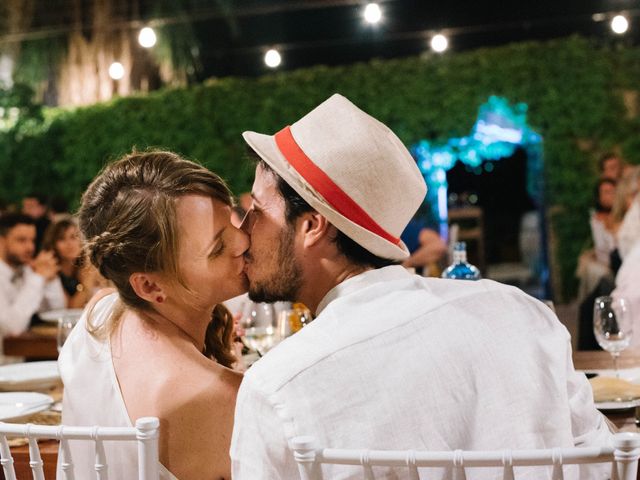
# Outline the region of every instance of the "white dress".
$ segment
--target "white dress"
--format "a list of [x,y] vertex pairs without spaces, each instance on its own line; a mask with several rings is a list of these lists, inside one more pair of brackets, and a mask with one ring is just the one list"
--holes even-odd
[[[86,329],[87,313],[86,309],[81,318],[65,343],[59,357],[58,364],[64,386],[62,421],[63,425],[128,427],[132,426],[118,383],[112,361],[109,339],[102,340],[95,338]],[[138,477],[137,446],[136,442],[105,442],[104,446],[108,465],[109,479],[134,479]],[[94,478],[95,453],[92,443],[70,441],[72,460],[75,466],[76,478],[83,479]],[[91,311],[91,324],[96,325],[104,323],[109,317],[118,299],[117,293],[102,298]],[[159,465],[161,480],[178,480],[163,465]],[[58,478],[62,478],[60,469],[58,466]]]

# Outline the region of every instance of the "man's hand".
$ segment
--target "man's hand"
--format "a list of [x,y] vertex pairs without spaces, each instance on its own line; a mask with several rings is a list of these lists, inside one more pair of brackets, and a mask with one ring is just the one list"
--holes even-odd
[[44,277],[48,281],[54,279],[59,271],[59,267],[57,259],[52,251],[41,251],[31,262],[31,267],[34,272]]

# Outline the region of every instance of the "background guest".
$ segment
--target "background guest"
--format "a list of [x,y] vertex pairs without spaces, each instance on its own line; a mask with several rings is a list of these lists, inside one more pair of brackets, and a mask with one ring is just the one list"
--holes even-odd
[[51,198],[49,205],[48,216],[51,222],[56,222],[63,219],[71,217],[68,201],[64,197],[56,196]]
[[403,266],[416,269],[417,272],[419,269],[424,276],[439,276],[442,267],[439,263],[444,259],[447,252],[447,246],[443,239],[433,230],[426,228],[422,228],[418,234],[418,247],[412,252],[410,257],[403,262]]
[[621,177],[625,168],[625,163],[618,155],[612,152],[607,152],[600,158],[599,163],[600,177],[610,179],[617,182]]
[[612,213],[614,224],[619,218],[619,223],[616,234],[616,239],[618,251],[620,258],[624,260],[634,246],[640,239],[640,193],[640,167],[636,166],[631,169],[625,176],[621,183],[621,188],[619,193],[620,201],[615,204]]
[[[65,307],[65,298],[61,283],[57,276],[59,268],[53,252],[42,251],[34,259],[36,230],[33,218],[16,213],[0,216],[0,339],[6,335],[15,335],[26,331],[29,326],[32,315],[36,312]],[[7,360],[0,355],[3,364]]]
[[[613,297],[626,299],[630,308],[630,314],[633,320],[633,330],[636,332],[640,331],[640,241],[637,242],[624,259],[615,279],[615,288],[611,294]],[[640,346],[640,335],[633,335],[632,340],[632,347],[636,347]]]
[[44,233],[51,222],[48,216],[48,200],[46,196],[39,193],[32,193],[23,198],[22,203],[22,213],[30,217],[34,220],[36,229],[36,237],[35,241],[36,253],[40,251],[41,249]]
[[66,304],[68,308],[82,308],[99,288],[107,286],[106,280],[101,277],[99,273],[93,266],[82,263],[82,247],[79,229],[75,222],[70,219],[64,219],[50,225],[45,234],[43,241],[43,249],[53,252],[59,263],[60,269],[58,273],[66,298]]

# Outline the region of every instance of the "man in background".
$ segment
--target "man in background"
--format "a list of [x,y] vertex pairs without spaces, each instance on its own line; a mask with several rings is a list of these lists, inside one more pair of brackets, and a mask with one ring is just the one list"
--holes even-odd
[[34,259],[36,231],[35,222],[30,216],[14,213],[9,213],[0,217],[0,362],[6,360],[1,354],[1,341],[4,336],[20,334],[28,329],[33,313],[65,307],[65,297],[58,275],[58,264],[52,252],[40,252]]
[[48,216],[48,200],[46,196],[36,193],[32,193],[22,199],[22,213],[32,218],[36,229],[35,248],[36,253],[40,251],[42,245],[42,241],[44,237],[44,233],[51,222]]

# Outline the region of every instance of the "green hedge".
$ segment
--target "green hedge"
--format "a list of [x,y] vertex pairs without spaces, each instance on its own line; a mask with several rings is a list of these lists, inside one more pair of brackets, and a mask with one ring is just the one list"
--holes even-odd
[[546,200],[549,206],[560,205],[564,208],[553,217],[558,246],[556,262],[561,272],[563,293],[570,296],[575,290],[574,272],[577,256],[589,238],[587,215],[596,175],[598,155],[615,146],[621,147],[627,159],[639,164],[640,141],[636,135],[640,120],[630,114],[623,101],[623,92],[635,89],[640,79],[640,50],[600,47],[582,38],[574,37],[546,43],[524,43],[463,53],[365,63],[342,67],[319,67],[250,79],[228,78],[185,89],[160,91],[143,97],[129,97],[81,109],[48,112],[46,123],[12,130],[0,138],[0,159],[5,198],[16,199],[30,189],[62,194],[75,202],[89,181],[106,162],[135,148],[164,147],[201,161],[227,179],[236,193],[250,189],[253,169],[244,162],[244,145],[239,133],[248,129],[271,133],[302,115],[334,92],[340,92],[391,127],[407,145],[422,139],[437,141],[468,134],[476,118],[478,108],[491,95],[504,96],[511,101],[529,104],[529,124],[544,137],[545,171],[547,183]]

